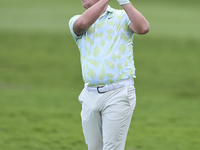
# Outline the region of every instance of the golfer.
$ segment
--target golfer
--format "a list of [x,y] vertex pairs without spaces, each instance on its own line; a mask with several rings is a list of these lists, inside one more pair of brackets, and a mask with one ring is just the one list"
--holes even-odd
[[79,100],[82,105],[82,109],[81,114],[83,131],[88,150],[124,150],[126,139],[130,124],[133,112],[135,108],[136,103],[135,86],[134,88],[135,69],[133,55],[133,37],[134,33],[139,34],[146,34],[149,30],[149,23],[141,13],[131,4],[129,0],[116,0],[121,5],[122,9],[118,10],[111,8],[108,4],[110,0],[82,0],[83,7],[87,10],[81,15],[77,15],[71,18],[69,22],[69,26],[74,39],[80,51],[82,74],[84,84],[84,88],[79,96]]

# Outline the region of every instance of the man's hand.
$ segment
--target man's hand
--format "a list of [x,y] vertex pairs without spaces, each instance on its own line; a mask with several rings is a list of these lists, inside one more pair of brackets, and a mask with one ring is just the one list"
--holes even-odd
[[130,3],[130,1],[128,0],[117,0],[117,1],[120,5],[124,5]]

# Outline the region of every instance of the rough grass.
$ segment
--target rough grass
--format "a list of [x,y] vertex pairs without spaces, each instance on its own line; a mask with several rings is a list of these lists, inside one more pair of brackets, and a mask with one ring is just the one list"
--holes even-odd
[[[18,1],[10,1],[0,0],[0,113],[0,149],[5,150],[87,150],[82,133],[80,114],[81,107],[77,99],[78,96],[83,87],[81,76],[79,54],[78,50],[69,32],[68,25],[69,18],[74,15],[83,11],[79,0],[69,3],[63,0],[56,1],[35,1],[32,3],[24,0]],[[198,107],[200,104],[200,82],[199,78],[200,74],[199,66],[200,44],[199,29],[200,21],[197,16],[199,11],[197,7],[198,1],[175,1],[158,1],[154,0],[150,2],[144,1],[133,2],[137,7],[144,14],[151,24],[151,30],[149,34],[144,36],[135,35],[135,42],[134,49],[137,79],[135,80],[137,96],[137,106],[135,111],[127,141],[126,150],[200,150],[200,123],[199,119],[200,112]],[[113,0],[110,5],[120,8]],[[81,8],[76,11],[74,7]]]

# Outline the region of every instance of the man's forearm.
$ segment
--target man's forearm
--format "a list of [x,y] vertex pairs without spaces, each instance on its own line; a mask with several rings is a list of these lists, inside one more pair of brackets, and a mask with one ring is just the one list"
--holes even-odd
[[82,34],[84,32],[89,29],[89,28],[101,15],[106,9],[108,4],[110,0],[101,0],[86,10],[75,22],[73,28],[75,33],[78,35]]
[[128,4],[122,5],[122,7],[126,12],[131,22],[131,24],[129,26],[130,29],[134,32],[138,34],[144,34],[148,32],[149,30],[149,24],[148,22],[142,14],[130,3]]

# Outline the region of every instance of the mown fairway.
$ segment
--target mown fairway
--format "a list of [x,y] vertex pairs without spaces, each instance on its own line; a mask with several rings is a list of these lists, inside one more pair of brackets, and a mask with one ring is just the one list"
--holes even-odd
[[[68,21],[73,15],[82,13],[84,11],[80,0],[68,1],[70,0],[41,0],[28,1],[26,0],[0,0],[0,150],[86,150],[87,148],[84,141],[81,124],[80,113],[81,107],[77,98],[83,87],[81,75],[79,55],[78,49],[73,40],[68,27]],[[135,1],[131,0],[137,9],[141,11],[150,23],[151,27],[150,31],[147,35],[143,36],[136,35],[134,49],[137,80],[136,78],[135,83],[137,94],[137,105],[127,139],[126,150],[200,150],[200,144],[200,75],[200,34],[199,25],[200,27],[199,9],[200,1],[196,0],[186,1],[180,0],[172,1],[157,0],[147,1]],[[113,7],[120,8],[115,0],[111,0],[110,5]]]

